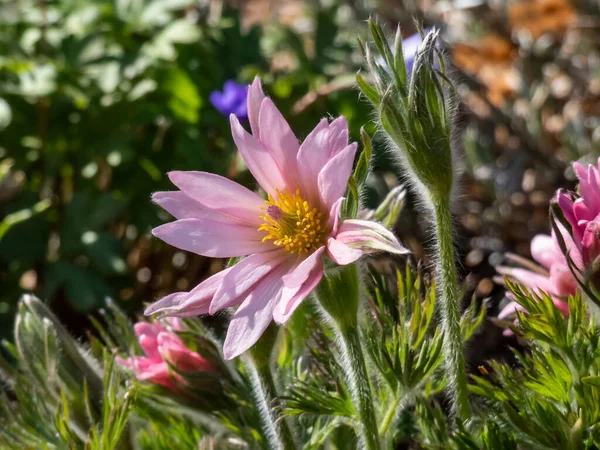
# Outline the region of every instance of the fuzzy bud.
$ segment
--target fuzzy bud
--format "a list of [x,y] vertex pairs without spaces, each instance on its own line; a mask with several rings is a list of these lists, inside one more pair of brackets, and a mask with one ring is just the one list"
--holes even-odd
[[[400,29],[396,33],[395,53],[392,52],[379,23],[370,20],[371,32],[379,55],[373,55],[368,47],[363,47],[371,77],[371,84],[367,83],[359,73],[357,77],[360,88],[370,101],[374,104],[381,126],[389,137],[413,183],[423,188],[429,196],[448,198],[454,184],[456,167],[451,146],[451,121],[453,110],[453,88],[445,76],[443,60],[437,46],[439,30],[432,29],[424,38],[415,58],[410,76],[406,72]],[[382,67],[375,59],[380,56],[386,67]]]

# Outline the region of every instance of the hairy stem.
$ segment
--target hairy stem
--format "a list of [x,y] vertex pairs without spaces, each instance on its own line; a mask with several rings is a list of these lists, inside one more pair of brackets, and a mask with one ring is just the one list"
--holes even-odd
[[340,328],[337,333],[342,349],[342,358],[343,364],[355,407],[360,421],[361,429],[361,436],[365,450],[375,450],[380,448],[378,440],[378,434],[376,418],[370,391],[369,380],[365,362],[360,344],[360,339],[357,327],[350,327],[346,328]]
[[386,412],[380,427],[379,429],[379,433],[382,437],[386,434],[393,419],[396,413],[396,410],[400,402],[401,396],[394,396]]
[[327,319],[333,328],[341,351],[341,361],[359,423],[359,434],[361,441],[361,449],[368,450],[380,450],[376,417],[372,397],[367,369],[362,349],[358,324],[358,307],[359,285],[358,271],[355,265],[343,267],[338,274],[330,277],[325,277],[317,288],[317,297]]
[[437,271],[436,275],[442,316],[442,325],[444,333],[444,340],[443,345],[449,389],[453,404],[453,412],[458,420],[464,421],[470,418],[471,412],[468,395],[462,335],[460,325],[459,296],[458,292],[455,259],[453,244],[453,228],[449,197],[447,195],[433,198],[435,220],[437,239]]
[[401,413],[414,402],[414,394],[411,390],[407,391],[404,391],[399,387],[389,405],[379,428],[379,435],[382,437],[386,437],[388,430],[396,424]]
[[288,423],[284,417],[278,416],[274,401],[278,396],[270,365],[270,357],[276,337],[277,331],[276,327],[270,327],[256,345],[249,351],[249,355],[245,355],[243,361],[252,385],[252,392],[256,406],[260,416],[262,428],[270,450],[295,450],[297,447]]

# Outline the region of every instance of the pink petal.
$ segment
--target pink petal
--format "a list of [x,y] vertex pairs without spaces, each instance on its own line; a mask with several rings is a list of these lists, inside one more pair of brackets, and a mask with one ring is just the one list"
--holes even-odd
[[197,218],[204,219],[212,219],[220,222],[235,223],[241,224],[246,222],[234,217],[213,209],[208,209],[189,197],[183,191],[168,191],[166,192],[157,192],[152,195],[152,199],[155,203],[175,217],[177,219]]
[[588,195],[588,197],[584,197],[589,209],[593,211],[597,215],[600,211],[600,173],[598,168],[590,165],[588,172],[589,172],[589,177],[590,189],[593,193],[592,195]]
[[191,307],[184,308],[180,311],[174,310],[170,312],[163,313],[161,317],[165,317],[169,316],[170,317],[183,318],[196,317],[204,315],[209,314],[208,310],[209,306],[207,305],[203,305],[205,306]]
[[524,286],[536,292],[543,291],[549,294],[555,294],[554,287],[549,278],[525,269],[499,266],[496,269],[501,275],[508,276]]
[[561,189],[557,193],[556,200],[564,215],[567,220],[572,224],[576,224],[577,220],[573,214],[573,201],[570,195],[566,193]]
[[129,359],[133,364],[132,369],[138,373],[143,372],[154,366],[163,365],[164,363],[161,358],[158,362],[145,357],[136,357],[138,356],[129,358]]
[[165,192],[157,192],[152,195],[152,201],[168,212],[177,219],[192,218],[207,218],[211,213],[211,211],[205,208],[181,191],[169,191]]
[[[557,223],[557,226],[564,241],[567,251],[575,266],[581,269],[583,266],[581,253],[578,247],[573,240],[570,234],[561,223]],[[555,244],[557,251],[558,252],[562,253],[553,229],[552,234]],[[565,260],[566,263],[566,257]]]
[[318,176],[318,186],[322,201],[329,209],[345,193],[351,173],[357,147],[357,143],[352,143],[331,159],[327,163],[320,172]]
[[224,177],[209,173],[194,171],[175,171],[169,173],[170,180],[189,197],[201,204],[206,208],[218,211],[257,227],[262,223],[258,216],[262,215],[260,208],[264,203],[260,196],[244,187]]
[[173,329],[177,331],[185,331],[188,329],[187,328],[178,317],[168,317],[167,316],[166,321],[172,329]]
[[258,283],[262,278],[266,276],[273,270],[280,265],[283,260],[287,258],[287,254],[282,250],[275,250],[273,251],[251,255],[234,265],[222,282],[214,296],[209,309],[210,314],[214,314],[219,310],[233,306],[243,300],[242,296]]
[[576,222],[579,222],[583,220],[589,221],[594,219],[595,215],[588,207],[586,203],[584,198],[578,198],[573,204],[573,213],[576,219]]
[[[179,348],[184,347],[183,348],[187,349],[183,344],[178,336],[172,332],[166,331],[158,334],[157,339],[158,345],[168,348],[174,349],[175,348]],[[190,352],[192,351],[188,349]]]
[[550,280],[553,287],[551,292],[555,295],[566,297],[567,296],[575,294],[578,285],[566,263],[561,264],[554,264],[550,269]]
[[156,323],[141,322],[137,322],[134,326],[134,330],[138,338],[139,338],[145,335],[149,337],[153,337],[156,338],[161,331],[164,331],[164,328],[160,324]]
[[156,382],[155,380],[161,378],[162,376],[169,375],[168,369],[168,365],[161,360],[160,362],[148,364],[143,364],[139,365],[136,369],[136,374],[138,379],[143,380],[150,380]]
[[162,225],[152,230],[152,234],[172,246],[204,256],[222,258],[240,256],[272,250],[274,246],[269,243],[263,243],[262,239],[265,233],[257,228],[220,222],[208,219],[183,219]]
[[578,220],[575,213],[574,208],[574,202],[568,194],[562,192],[562,190],[559,190],[556,197],[558,204],[562,211],[566,219],[570,224],[576,240],[581,240],[580,232],[578,224]]
[[309,200],[313,202],[318,200],[318,193],[317,185],[319,173],[330,158],[329,133],[329,125],[327,119],[322,119],[319,123],[306,138],[300,147],[297,156],[297,162],[300,179],[305,187],[301,189],[303,194],[307,195]]
[[153,360],[156,361],[160,360],[160,355],[158,349],[157,337],[154,336],[142,335],[138,340],[139,343],[149,360]]
[[344,116],[340,116],[333,121],[329,126],[329,137],[330,157],[334,156],[348,146],[348,124],[346,119]]
[[288,180],[295,180],[297,173],[296,157],[299,150],[299,143],[289,125],[270,98],[266,97],[262,102],[259,115],[260,141],[271,154],[283,172],[286,176]]
[[546,268],[550,268],[553,264],[564,261],[564,257],[561,252],[557,250],[555,241],[551,236],[539,234],[534,237],[531,242],[531,252],[534,259]]
[[579,162],[574,162],[573,167],[580,181],[579,188],[582,196],[590,208],[595,211],[600,211],[600,179],[597,168],[590,165],[587,168]]
[[589,264],[593,264],[600,254],[600,220],[594,220],[587,224],[581,241],[582,249],[582,258],[586,268]]
[[160,333],[158,337],[159,350],[163,360],[168,362],[174,366],[179,370],[184,371],[213,371],[213,365],[200,355],[186,347],[174,333]]
[[130,369],[132,369],[135,367],[135,363],[133,360],[134,357],[129,358],[125,359],[119,356],[115,357],[116,362],[123,367]]
[[377,222],[354,219],[343,221],[335,238],[350,247],[358,249],[365,253],[383,252],[387,252],[395,254],[406,254],[411,252],[402,246],[394,234]]
[[288,268],[283,264],[267,276],[252,290],[236,312],[230,323],[225,341],[223,350],[225,359],[229,360],[241,354],[254,345],[271,322],[273,317],[273,311],[281,297],[283,285],[282,277]]
[[350,264],[356,261],[364,254],[362,250],[351,248],[345,244],[338,240],[330,237],[327,242],[327,246],[328,254],[333,261],[340,265],[345,265]]
[[265,95],[262,89],[260,77],[256,76],[248,91],[247,98],[247,103],[248,117],[253,135],[259,140],[259,128],[258,121],[260,109],[262,102],[265,98]]
[[568,302],[562,301],[556,299],[552,301],[557,308],[565,317],[569,317],[570,313],[569,309]]
[[283,190],[287,187],[286,178],[284,172],[272,153],[268,151],[260,141],[255,137],[246,132],[235,115],[231,114],[230,121],[233,139],[244,160],[249,170],[260,185],[267,193],[276,196],[276,189]]
[[139,380],[146,381],[161,385],[176,392],[180,390],[170,374],[168,366],[165,362],[161,363],[155,364],[141,370],[136,370],[136,375]]
[[301,285],[293,287],[288,287],[284,285],[282,292],[282,296],[277,307],[274,309],[273,316],[275,322],[281,324],[287,322],[297,308],[302,302],[316,287],[322,278],[323,274],[323,266],[321,260],[319,259],[317,264],[313,265],[312,269],[308,274],[304,281]]
[[325,249],[323,245],[302,261],[296,267],[283,277],[283,282],[284,286],[290,288],[299,287],[306,281],[313,269],[321,265],[322,267],[321,258]]
[[502,320],[508,317],[511,317],[515,315],[517,311],[521,311],[525,309],[524,308],[516,302],[514,301],[513,301],[509,303],[500,311],[497,318]]
[[[189,298],[190,292],[176,292],[163,297],[149,306],[144,312],[146,316],[154,314],[160,314],[161,317],[168,316],[174,314],[178,314],[178,318],[180,311],[180,306]],[[197,305],[193,307],[196,311],[199,307],[202,312],[194,315],[199,315],[208,313],[209,302],[211,297],[206,298],[208,299],[203,299],[204,306]],[[188,311],[186,310],[182,312]]]
[[213,275],[201,283],[189,292],[180,292],[169,295],[149,306],[143,313],[147,315],[158,313],[165,314],[176,314],[180,317],[186,317],[185,313],[191,311],[198,315],[208,313],[209,305],[215,293],[225,277],[232,268],[227,268]]
[[344,198],[342,197],[335,201],[333,205],[330,210],[328,221],[328,228],[331,229],[331,235],[336,235],[338,231],[340,215],[340,211]]
[[587,182],[588,178],[588,172],[586,167],[582,164],[577,161],[573,163],[573,168],[580,182],[583,180],[583,181]]

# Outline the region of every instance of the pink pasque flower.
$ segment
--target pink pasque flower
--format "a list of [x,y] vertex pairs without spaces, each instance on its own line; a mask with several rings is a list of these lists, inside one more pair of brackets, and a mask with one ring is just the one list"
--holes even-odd
[[330,123],[324,118],[300,145],[292,130],[270,98],[264,95],[260,81],[257,77],[248,90],[248,117],[252,134],[245,130],[234,115],[230,116],[233,138],[248,168],[267,195],[267,200],[237,183],[217,175],[203,172],[171,172],[168,176],[180,191],[154,193],[153,200],[174,216],[177,220],[154,229],[152,234],[173,246],[205,256],[218,258],[245,257],[234,265],[212,276],[190,291],[171,294],[150,306],[145,312],[184,317],[216,312],[240,304],[230,323],[224,346],[224,357],[230,359],[239,355],[255,343],[272,320],[283,324],[316,286],[323,276],[323,262],[326,257],[340,265],[353,263],[366,253],[385,251],[400,254],[407,253],[393,234],[378,223],[359,220],[341,220],[339,211],[351,172],[357,147],[355,143],[348,144],[348,130],[345,118],[339,117]]
[[[535,236],[531,243],[531,253],[533,257],[541,266],[537,266],[533,263],[528,263],[531,269],[508,267],[504,266],[496,267],[499,273],[512,279],[538,294],[542,291],[552,296],[555,305],[563,314],[568,315],[568,307],[567,298],[575,293],[577,289],[577,283],[568,266],[567,262],[553,232],[552,236],[542,234]],[[564,227],[561,232],[571,256],[577,264],[580,257],[576,247]],[[514,315],[517,310],[522,310],[521,306],[513,300],[502,309],[498,316],[499,319],[504,319]]]
[[[556,196],[556,200],[570,226],[570,231],[558,224],[561,235],[565,243],[568,254],[576,268],[582,271],[589,277],[596,268],[600,254],[600,158],[596,166],[592,165],[585,166],[577,161],[572,165],[579,180],[579,196],[559,190]],[[525,286],[539,292],[540,290],[552,295],[555,304],[563,314],[568,315],[567,297],[577,292],[578,284],[569,267],[566,258],[562,253],[554,233],[552,236],[537,235],[532,242],[531,251],[534,258],[550,272],[504,267],[499,267],[498,272],[514,279]],[[499,314],[500,319],[510,316],[520,307],[514,302],[510,302]]]
[[182,372],[189,371],[214,372],[215,368],[210,362],[197,353],[186,347],[175,333],[167,330],[158,323],[137,322],[134,326],[135,332],[138,337],[139,343],[147,356],[133,356],[127,359],[117,358],[118,363],[134,371],[139,380],[144,380],[161,385],[176,392],[180,391],[178,384],[185,384],[180,375],[169,369],[169,363]]
[[570,194],[560,191],[557,195],[557,201],[565,217],[571,226],[572,236],[581,257],[581,262],[584,268],[590,269],[600,254],[600,170],[600,158],[597,166],[591,165],[587,167],[576,161],[573,166],[579,180],[579,197],[574,197]]

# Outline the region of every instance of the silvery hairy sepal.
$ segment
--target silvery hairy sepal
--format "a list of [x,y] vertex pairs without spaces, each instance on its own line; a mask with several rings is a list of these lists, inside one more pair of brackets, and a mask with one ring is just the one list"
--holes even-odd
[[[456,164],[453,157],[451,142],[451,121],[453,110],[453,91],[450,83],[444,75],[444,61],[437,44],[439,30],[434,28],[425,35],[415,58],[411,74],[407,74],[402,47],[402,39],[400,29],[396,32],[394,53],[391,49],[379,23],[369,20],[370,28],[375,44],[374,50],[360,43],[370,74],[369,82],[358,72],[357,79],[359,86],[367,98],[373,103],[381,126],[388,136],[394,150],[398,154],[412,181],[427,198],[434,196],[446,196],[452,191],[455,179],[454,174]],[[384,67],[375,60],[382,56]]]

